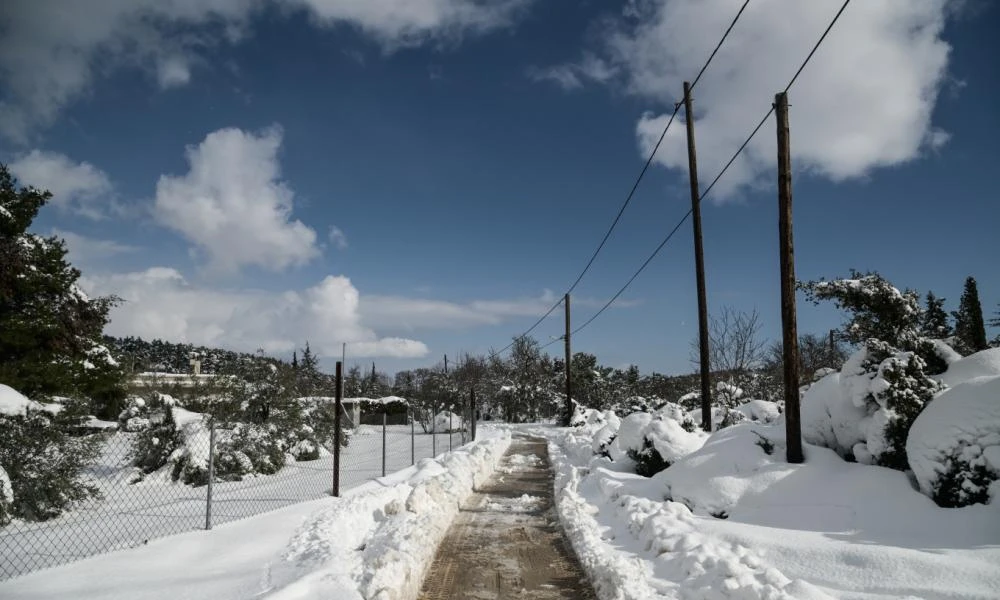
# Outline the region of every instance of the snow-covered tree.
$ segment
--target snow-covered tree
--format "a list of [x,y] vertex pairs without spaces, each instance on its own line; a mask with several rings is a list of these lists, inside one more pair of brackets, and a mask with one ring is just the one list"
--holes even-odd
[[965,355],[971,354],[986,349],[988,346],[982,309],[978,293],[976,280],[971,276],[966,279],[963,293],[960,300],[959,309],[953,313],[955,320],[955,340],[956,350]]
[[81,273],[67,262],[65,242],[57,237],[42,237],[28,232],[29,227],[51,194],[31,187],[19,187],[4,165],[0,165],[0,380],[32,399],[43,400],[54,395],[83,397],[92,401],[91,410],[109,418],[115,417],[125,396],[122,370],[102,344],[102,330],[108,320],[108,313],[118,300],[114,297],[90,298],[77,286]]
[[926,306],[921,320],[920,331],[923,336],[934,339],[944,339],[952,336],[952,330],[948,320],[948,315],[944,308],[945,299],[936,297],[933,292],[928,292],[926,296]]

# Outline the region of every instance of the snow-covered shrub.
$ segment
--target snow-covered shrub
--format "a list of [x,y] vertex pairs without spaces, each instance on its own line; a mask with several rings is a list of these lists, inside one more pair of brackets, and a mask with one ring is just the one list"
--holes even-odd
[[[168,461],[181,442],[172,408],[168,406],[161,408],[154,418],[141,418],[148,425],[133,438],[132,447],[132,464],[139,468],[145,474],[151,473],[163,467]],[[131,417],[128,421],[133,421],[141,417]]]
[[996,502],[1000,492],[1000,396],[1000,377],[979,377],[954,386],[935,399],[917,418],[910,430],[906,443],[906,454],[921,491],[933,498],[938,505],[946,507],[959,507],[971,504]]
[[761,423],[772,423],[776,421],[782,413],[782,408],[778,403],[764,400],[752,400],[738,406],[735,410],[743,414],[748,420]]
[[604,411],[604,424],[594,435],[592,445],[592,450],[595,455],[608,455],[608,449],[617,435],[621,423],[621,419],[611,411]]
[[442,411],[437,413],[434,419],[434,431],[441,433],[446,433],[454,431],[461,431],[464,427],[464,423],[461,416],[451,411]]
[[12,482],[5,469],[0,464],[0,528],[10,522],[12,518],[14,496]]
[[621,420],[617,436],[608,449],[608,454],[613,461],[620,461],[626,456],[636,462],[636,472],[648,477],[668,467],[681,457],[699,448],[707,436],[699,431],[689,432],[677,420],[659,416],[655,417],[649,413],[634,413]]
[[719,429],[734,426],[747,420],[747,416],[743,413],[737,410],[728,410],[725,416],[719,426]]
[[[8,515],[31,521],[41,521],[56,517],[75,503],[99,496],[98,489],[89,482],[84,474],[84,469],[94,462],[99,453],[102,435],[79,436],[70,434],[81,422],[80,414],[88,408],[83,402],[67,399],[58,405],[35,403],[8,386],[0,384],[0,462],[6,474],[0,479],[9,480]],[[2,493],[7,496],[6,485],[0,480],[0,488],[5,488]]]
[[308,461],[320,459],[320,445],[316,440],[315,431],[309,425],[303,424],[300,427],[286,436],[285,446],[288,448],[288,452],[297,461]]
[[910,427],[923,408],[942,387],[924,373],[924,361],[913,352],[901,352],[884,342],[875,339],[869,341],[847,361],[841,373],[830,374],[807,388],[802,396],[801,415],[804,441],[831,448],[844,457],[868,464],[877,464],[900,470],[907,470],[905,442]]

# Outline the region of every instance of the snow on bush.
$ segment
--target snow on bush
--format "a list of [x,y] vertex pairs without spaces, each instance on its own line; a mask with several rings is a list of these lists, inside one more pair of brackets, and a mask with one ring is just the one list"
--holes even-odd
[[608,456],[614,461],[621,461],[628,457],[635,462],[635,469],[637,473],[648,477],[668,467],[681,457],[699,448],[707,435],[697,430],[688,431],[677,420],[653,415],[645,412],[636,412],[622,419],[616,437],[607,449]]
[[910,430],[906,445],[909,462],[922,492],[932,497],[942,507],[959,507],[977,503],[995,503],[1000,493],[1000,397],[1000,376],[994,377],[978,377],[952,387],[937,398],[920,414]]
[[946,385],[951,386],[979,377],[1000,376],[1000,348],[990,348],[951,362],[946,372],[934,378]]
[[777,421],[782,412],[778,404],[774,402],[763,400],[752,400],[737,407],[734,411],[743,414],[748,420],[756,422],[768,424]]
[[14,496],[12,483],[5,469],[0,464],[0,526],[6,525],[11,521],[13,508]]
[[919,413],[942,386],[924,374],[922,359],[911,352],[897,352],[890,345],[871,340],[848,359],[841,372],[828,375],[806,389],[802,396],[801,415],[804,441],[831,448],[844,457],[852,457],[862,464],[877,464],[901,470],[907,469],[905,446],[907,432]]
[[441,433],[445,433],[453,431],[460,431],[465,427],[461,416],[450,411],[441,411],[435,416],[434,423],[434,431]]
[[621,424],[621,419],[611,411],[604,411],[604,424],[594,433],[592,443],[592,450],[594,454],[607,454],[608,448],[615,438]]

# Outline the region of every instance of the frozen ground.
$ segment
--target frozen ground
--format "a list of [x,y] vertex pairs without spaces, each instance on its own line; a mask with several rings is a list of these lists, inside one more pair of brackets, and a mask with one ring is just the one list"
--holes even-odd
[[493,471],[510,442],[509,434],[481,426],[479,441],[433,459],[419,460],[418,465],[356,487],[339,499],[327,498],[299,503],[262,515],[222,525],[210,531],[194,531],[150,541],[140,547],[104,554],[0,583],[0,597],[9,600],[66,598],[97,600],[211,598],[215,600],[243,600],[250,597],[276,600],[381,598],[387,600],[414,598],[434,553],[459,506]]

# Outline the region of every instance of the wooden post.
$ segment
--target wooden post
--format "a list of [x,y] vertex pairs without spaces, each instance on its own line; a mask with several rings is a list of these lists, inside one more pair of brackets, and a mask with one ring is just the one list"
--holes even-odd
[[339,497],[340,485],[340,458],[341,436],[341,421],[343,384],[342,361],[336,362],[335,379],[336,386],[335,395],[335,415],[334,448],[333,452],[334,456],[334,466],[332,496]]
[[571,315],[570,296],[567,292],[564,297],[565,321],[564,347],[565,353],[565,392],[566,396],[565,405],[564,426],[569,426],[572,418],[573,412],[571,378],[571,364],[572,360],[571,345]]
[[785,414],[788,463],[803,463],[800,415],[798,346],[797,333],[793,236],[792,219],[792,187],[787,94],[783,92],[776,95],[775,100],[777,123],[779,219],[779,239],[783,344]]
[[382,477],[385,477],[386,473],[386,444],[387,438],[386,434],[387,428],[387,414],[383,404],[382,435],[382,462],[381,469]]
[[694,132],[694,117],[692,108],[689,82],[684,82],[684,98],[686,125],[690,190],[692,206],[692,218],[694,233],[694,241],[699,319],[699,345],[702,415],[702,429],[707,432],[712,431],[712,408],[711,395],[707,304],[700,204],[700,195],[698,182]]
[[471,441],[476,441],[477,417],[477,409],[475,395],[475,389],[473,388],[470,392],[472,408],[472,418],[471,437]]

